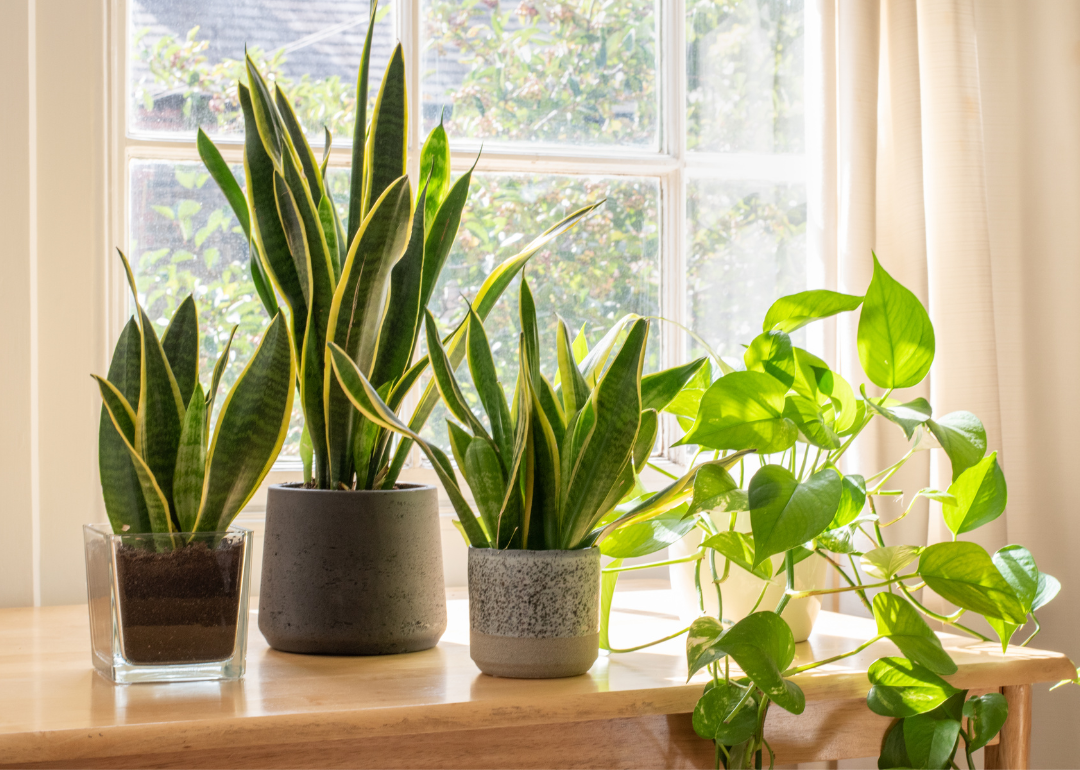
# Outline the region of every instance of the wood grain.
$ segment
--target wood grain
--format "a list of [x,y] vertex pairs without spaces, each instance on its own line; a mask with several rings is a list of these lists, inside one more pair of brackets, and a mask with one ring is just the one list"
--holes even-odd
[[1032,685],[1004,686],[1002,692],[1008,702],[1009,710],[1008,717],[999,735],[1000,740],[997,746],[987,746],[984,755],[985,767],[989,770],[1028,770],[1030,761],[1030,745],[1032,710]]
[[[643,737],[660,735],[658,724],[668,725],[668,742],[679,745],[704,680],[701,675],[687,684],[682,638],[629,655],[603,656],[586,676],[558,680],[506,680],[482,676],[468,657],[467,602],[451,599],[448,633],[436,649],[414,654],[368,658],[290,655],[268,649],[252,617],[247,676],[241,682],[152,684],[115,686],[92,671],[86,607],[0,610],[0,763],[23,766],[39,763],[147,766],[151,756],[195,759],[193,750],[236,759],[230,766],[267,765],[259,756],[274,756],[290,746],[285,764],[293,767],[317,746],[337,747],[346,761],[363,746],[468,744],[467,733],[486,730],[541,737],[557,746],[572,727],[613,720],[624,727],[612,728],[613,744],[624,741],[619,730],[640,730]],[[882,727],[859,723],[875,717],[865,710],[866,668],[875,658],[897,653],[891,644],[881,641],[853,658],[797,676],[809,702],[806,714],[787,723],[779,708],[769,712],[780,730],[770,730],[787,761],[873,754],[842,753],[864,739],[877,743]],[[1023,648],[1001,650],[945,635],[941,638],[960,668],[950,681],[963,688],[993,688],[1059,680],[1074,672],[1064,655]],[[628,647],[672,633],[680,628],[666,590],[619,591],[613,621],[613,644]],[[823,612],[812,640],[797,647],[799,664],[849,650],[876,632],[872,621]],[[629,727],[619,720],[652,719],[650,728]],[[836,732],[815,748],[812,736]],[[687,749],[687,762],[697,761],[696,749]],[[492,762],[506,765],[499,754]]]

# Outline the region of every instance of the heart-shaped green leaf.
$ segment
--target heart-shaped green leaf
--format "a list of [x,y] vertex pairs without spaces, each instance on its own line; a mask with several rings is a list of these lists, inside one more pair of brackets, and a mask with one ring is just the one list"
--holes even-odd
[[[854,425],[865,407],[862,401],[857,399],[849,383],[840,375],[830,370],[815,367],[814,372],[816,377],[818,392],[831,402],[834,414],[833,421],[833,428],[838,434],[842,434]],[[802,352],[796,348],[796,356],[798,361]]]
[[921,382],[929,371],[935,352],[935,335],[928,313],[915,295],[890,276],[880,264],[875,255],[873,276],[864,300],[857,332],[857,344],[860,361],[867,376],[876,386],[888,389],[911,387]]
[[842,493],[841,477],[832,469],[823,469],[801,483],[786,469],[777,465],[766,465],[757,471],[751,481],[749,489],[749,499],[751,510],[751,523],[756,548],[755,566],[769,557],[811,540],[826,529],[836,512]]
[[696,419],[690,432],[677,444],[696,444],[711,449],[755,449],[763,454],[782,451],[792,446],[798,434],[796,425],[783,416],[787,387],[781,382],[763,372],[734,372],[718,379],[702,396]]
[[[991,559],[1008,584],[1012,587],[1025,610],[1030,612],[1038,591],[1039,579],[1040,574],[1033,557],[1028,550],[1018,545],[1011,545],[1000,549]],[[987,621],[1001,640],[1003,651],[1007,650],[1008,645],[1015,632],[1020,626],[1010,622],[994,618],[988,618]]]
[[754,543],[753,536],[743,533],[731,531],[723,531],[706,539],[702,544],[705,547],[712,548],[739,567],[762,579],[767,580],[772,577],[772,564],[771,560],[765,560],[754,566]]
[[1031,610],[1038,591],[1040,573],[1036,565],[1034,558],[1029,550],[1019,545],[1010,545],[998,550],[991,559],[1008,584],[1012,587],[1023,608],[1027,611]]
[[754,734],[757,724],[757,708],[752,698],[725,724],[735,706],[739,704],[745,693],[745,689],[732,682],[720,681],[710,683],[696,705],[693,713],[692,722],[695,732],[700,736],[708,740],[715,740],[724,745],[735,745],[747,740]]
[[731,500],[731,493],[737,490],[738,486],[727,470],[719,466],[704,466],[699,469],[695,478],[693,497],[688,513],[692,515],[700,511],[733,510],[740,510],[728,507]]
[[1032,611],[1037,610],[1052,600],[1059,592],[1061,587],[1059,581],[1052,576],[1045,573],[1040,572],[1039,576],[1037,593],[1032,605]]
[[790,333],[814,321],[858,308],[863,301],[862,297],[825,290],[811,290],[782,297],[774,302],[767,312],[763,324],[763,331],[779,330]]
[[782,331],[768,331],[756,337],[743,354],[746,370],[766,373],[789,388],[795,380],[795,360],[789,335]]
[[917,546],[901,545],[899,546],[879,547],[865,553],[861,558],[862,570],[872,576],[885,580],[889,579],[916,559],[923,548]]
[[792,713],[801,714],[805,707],[805,697],[798,685],[783,678],[782,673],[793,661],[795,652],[794,640],[789,626],[775,612],[765,611],[751,614],[729,629],[722,635],[717,644],[725,650],[748,677],[778,705]]
[[785,403],[784,416],[795,424],[806,441],[814,446],[826,449],[837,449],[841,443],[840,439],[831,427],[831,420],[827,419],[820,406],[815,401],[799,395],[789,395]]
[[887,732],[883,741],[877,767],[881,770],[887,770],[905,768],[911,768],[912,764],[907,752],[904,737],[904,720],[900,719],[894,722]]
[[886,657],[877,660],[869,668],[868,677],[872,686],[867,697],[867,706],[876,714],[891,717],[910,717],[933,710],[960,691],[923,666],[905,658]]
[[867,408],[893,422],[902,428],[907,439],[911,439],[916,428],[929,420],[932,413],[931,405],[923,398],[917,398],[907,403],[883,406],[879,406],[870,399],[865,397],[865,387],[863,393]]
[[836,513],[829,525],[829,529],[840,528],[852,523],[860,514],[865,506],[866,496],[866,485],[864,477],[857,474],[843,476],[842,482],[842,494]]
[[1008,703],[1003,695],[999,693],[991,693],[970,698],[964,706],[964,715],[970,719],[972,739],[969,749],[975,751],[985,746],[1000,730],[1008,717]]
[[959,541],[931,545],[922,552],[918,572],[930,589],[949,602],[989,618],[996,618],[1020,625],[1026,621],[1026,613],[1014,590],[1004,579],[985,550],[975,543]]
[[[843,527],[828,529],[817,536],[815,542],[817,546],[831,552],[841,554],[858,554],[859,552],[855,546],[855,539],[858,532],[857,527],[854,522]],[[858,521],[864,520],[861,516]]]
[[941,642],[912,605],[895,594],[883,592],[874,596],[873,609],[879,635],[888,637],[900,650],[908,658],[937,674],[948,675],[957,672],[957,666],[943,648]]
[[997,518],[1004,510],[1007,503],[1007,487],[1004,474],[997,462],[997,453],[994,452],[966,470],[953,482],[948,491],[957,500],[955,505],[944,505],[942,510],[945,521],[950,530],[956,534],[962,534],[973,530]]
[[688,680],[698,671],[713,661],[723,658],[728,652],[717,646],[718,641],[724,632],[724,628],[721,622],[711,617],[705,616],[694,620],[689,629],[686,640],[686,650],[688,669]]
[[968,411],[956,411],[948,414],[938,420],[927,420],[926,425],[951,460],[953,482],[966,470],[982,459],[986,452],[987,442],[985,429],[978,417]]
[[903,720],[903,730],[907,753],[913,768],[946,768],[956,746],[961,725],[960,721],[943,715],[937,710],[927,713],[908,717]]

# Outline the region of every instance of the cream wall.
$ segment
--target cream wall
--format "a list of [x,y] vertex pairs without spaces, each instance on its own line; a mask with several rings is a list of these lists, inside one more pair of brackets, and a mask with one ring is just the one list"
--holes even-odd
[[80,524],[103,515],[96,475],[95,441],[98,404],[87,373],[104,369],[104,262],[106,254],[106,0],[6,0],[0,32],[0,58],[4,75],[0,82],[0,137],[7,161],[0,193],[4,271],[0,286],[1,360],[0,379],[6,413],[0,429],[0,516],[6,533],[4,555],[0,560],[0,605],[52,604],[82,601],[83,587]]
[[0,71],[8,74],[0,82],[0,102],[6,106],[0,113],[0,140],[8,148],[5,181],[0,187],[0,231],[6,234],[0,255],[4,277],[0,284],[0,388],[7,409],[0,431],[0,488],[5,490],[0,506],[0,521],[6,534],[6,554],[0,561],[0,606],[19,606],[31,604],[34,600],[31,511],[31,377],[30,289],[31,279],[30,198],[28,192],[31,177],[29,108],[30,94],[28,36],[29,22],[26,3],[18,3],[11,8],[0,36]]

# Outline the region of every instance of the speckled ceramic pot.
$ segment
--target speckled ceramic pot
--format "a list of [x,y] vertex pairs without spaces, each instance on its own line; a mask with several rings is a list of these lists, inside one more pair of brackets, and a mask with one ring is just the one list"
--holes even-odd
[[468,566],[471,657],[482,672],[494,676],[524,678],[555,678],[579,675],[588,671],[599,654],[599,626],[600,553],[598,548],[578,550],[506,550],[470,548]]
[[342,491],[303,489],[296,485],[270,486],[268,495],[258,625],[271,647],[285,652],[345,655],[374,655],[421,651],[435,646],[445,630],[447,621],[437,494],[434,487],[400,483],[394,490]]

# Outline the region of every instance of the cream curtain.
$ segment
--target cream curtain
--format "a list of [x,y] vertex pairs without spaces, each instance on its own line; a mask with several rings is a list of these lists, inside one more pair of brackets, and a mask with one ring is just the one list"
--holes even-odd
[[[937,356],[928,381],[899,397],[927,396],[939,416],[961,408],[976,413],[986,426],[990,450],[997,450],[1009,482],[1010,504],[1005,515],[971,536],[991,552],[1011,541],[1030,547],[1042,569],[1060,578],[1064,592],[1040,614],[1045,630],[1037,642],[1080,658],[1076,609],[1080,607],[1080,517],[1070,493],[1080,418],[1073,393],[1080,369],[1080,347],[1072,333],[1080,319],[1080,67],[1080,2],[1061,0],[807,0],[807,92],[818,96],[806,112],[811,169],[810,255],[827,288],[862,294],[872,274],[872,249],[889,272],[915,292],[930,310],[937,336]],[[1080,748],[1075,719],[1080,710],[1080,691],[1049,693],[1036,687],[1033,767],[1074,767]],[[898,526],[885,531],[887,542],[925,543],[947,539],[938,504],[923,505]],[[943,452],[920,453],[896,478],[896,486],[912,492],[924,486],[947,488],[951,471]],[[886,425],[859,441],[858,465],[862,470],[886,468],[906,451],[903,437]],[[827,351],[854,385],[861,382],[852,318],[829,330]],[[901,512],[895,503],[881,512],[885,520]]]

